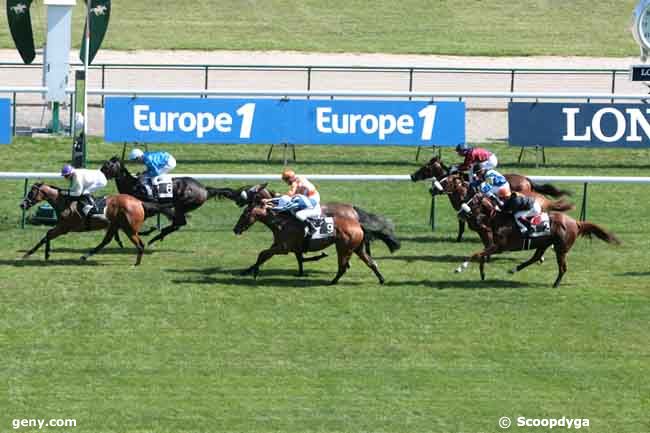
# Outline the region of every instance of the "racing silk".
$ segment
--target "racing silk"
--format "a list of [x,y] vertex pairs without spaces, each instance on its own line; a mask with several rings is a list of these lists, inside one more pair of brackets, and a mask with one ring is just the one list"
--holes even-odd
[[497,171],[493,169],[487,171],[484,177],[484,183],[489,185],[493,187],[500,187],[508,183],[507,179],[501,174]]
[[171,157],[170,153],[159,151],[161,152],[144,152],[143,158],[143,162],[147,169],[145,173],[146,177],[155,177],[161,175],[161,169],[164,169],[167,165]]
[[296,176],[296,181],[293,183],[291,188],[288,193],[289,196],[294,196],[299,194],[307,197],[314,202],[313,206],[320,204],[320,196],[314,185],[308,180],[302,176]]
[[534,208],[535,204],[535,199],[532,197],[519,194],[515,192],[511,194],[510,198],[505,202],[502,208],[503,212],[514,213],[529,210]]
[[270,209],[277,212],[290,212],[294,213],[301,210],[314,207],[312,201],[305,196],[300,194],[298,194],[293,196],[285,195],[275,198],[274,198],[269,201],[275,205]]
[[76,169],[72,177],[69,195],[72,197],[78,197],[82,195],[89,194],[107,185],[107,180],[104,174],[100,170]]
[[485,149],[481,148],[474,148],[465,155],[465,159],[463,163],[457,168],[462,171],[466,171],[476,163],[480,163],[488,160],[492,156],[491,152]]

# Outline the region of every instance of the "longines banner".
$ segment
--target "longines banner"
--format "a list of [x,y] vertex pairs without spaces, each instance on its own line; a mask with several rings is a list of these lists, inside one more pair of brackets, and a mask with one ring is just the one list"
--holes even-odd
[[0,144],[9,144],[11,141],[11,103],[9,99],[0,99]]
[[513,103],[508,104],[509,144],[515,146],[597,147],[624,147],[637,148],[650,146],[650,105],[638,104],[546,103]]
[[106,97],[105,114],[105,140],[115,142],[236,143],[261,144],[342,144],[349,145],[454,146],[465,141],[465,104],[461,102],[448,102],[365,100],[300,100],[254,99],[180,98],[144,98]]

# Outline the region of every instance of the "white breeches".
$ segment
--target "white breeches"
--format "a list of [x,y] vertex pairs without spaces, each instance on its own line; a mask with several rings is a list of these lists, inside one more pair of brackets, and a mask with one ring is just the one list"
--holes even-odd
[[487,160],[480,163],[479,162],[479,167],[482,169],[491,170],[489,169],[494,169],[498,166],[498,161],[496,155],[492,154]]
[[304,221],[308,218],[313,218],[320,217],[321,213],[321,210],[320,205],[316,205],[316,206],[298,211],[295,214],[296,218],[302,221]]
[[520,217],[521,218],[529,219],[534,216],[539,215],[542,213],[542,209],[540,204],[537,202],[535,202],[533,208],[529,210],[516,212],[515,215],[515,220],[520,227],[524,227],[520,221]]

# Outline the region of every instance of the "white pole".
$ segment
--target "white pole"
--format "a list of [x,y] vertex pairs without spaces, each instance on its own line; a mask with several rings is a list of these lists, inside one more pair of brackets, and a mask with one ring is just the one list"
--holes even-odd
[[85,148],[87,143],[88,121],[88,91],[89,77],[88,73],[90,45],[90,22],[91,4],[92,0],[87,0],[86,4],[87,6],[85,37],[84,69],[85,80],[84,93],[84,101],[83,114],[84,120],[83,124],[84,144],[83,163],[85,167],[85,161],[87,149]]

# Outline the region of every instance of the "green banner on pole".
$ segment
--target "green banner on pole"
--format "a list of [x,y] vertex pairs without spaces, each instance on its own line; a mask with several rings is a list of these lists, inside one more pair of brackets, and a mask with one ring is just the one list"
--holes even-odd
[[[88,64],[91,64],[102,43],[108,27],[110,16],[111,0],[91,0],[89,8],[90,26],[90,36],[89,59]],[[85,36],[83,36],[81,45],[80,54],[81,63],[83,63],[85,59]]]
[[25,64],[31,64],[35,57],[35,50],[32,27],[31,23],[30,8],[32,0],[7,0],[7,15],[9,27],[15,44]]

